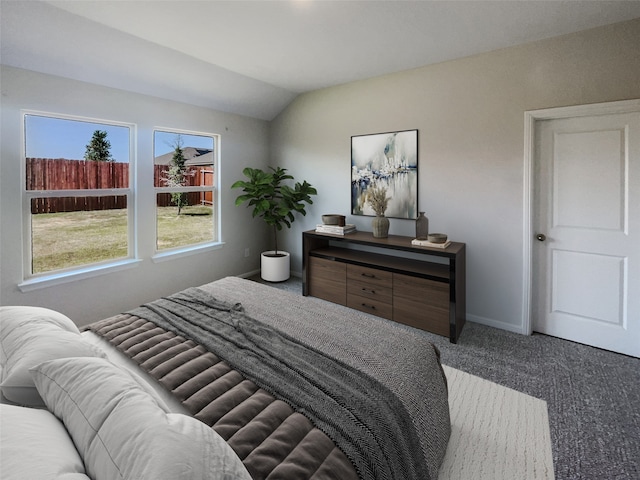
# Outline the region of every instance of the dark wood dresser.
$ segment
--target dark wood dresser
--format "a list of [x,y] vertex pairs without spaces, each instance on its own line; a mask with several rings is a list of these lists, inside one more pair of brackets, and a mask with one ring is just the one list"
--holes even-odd
[[357,232],[341,236],[306,230],[303,234],[303,295],[310,295],[434,333],[449,337],[452,343],[456,343],[465,322],[465,243],[453,242],[445,249],[416,246],[411,244],[412,237],[390,235],[386,238],[374,238],[371,232]]

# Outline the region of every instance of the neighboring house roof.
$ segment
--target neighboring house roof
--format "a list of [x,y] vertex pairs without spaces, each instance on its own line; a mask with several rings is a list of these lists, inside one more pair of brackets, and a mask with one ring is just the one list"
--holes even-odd
[[[212,149],[207,149],[191,147],[185,147],[182,149],[186,162],[186,166],[203,165],[211,166],[214,164],[213,151]],[[154,165],[170,165],[174,153],[173,151],[154,158]]]

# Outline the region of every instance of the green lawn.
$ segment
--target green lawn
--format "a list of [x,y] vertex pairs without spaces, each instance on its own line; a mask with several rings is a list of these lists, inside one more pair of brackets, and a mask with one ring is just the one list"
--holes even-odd
[[[33,273],[40,273],[127,257],[127,209],[121,209],[32,215]],[[158,250],[162,250],[210,241],[213,239],[214,230],[212,208],[208,206],[184,207],[178,217],[176,207],[161,207],[157,208],[158,242]]]
[[212,213],[212,207],[208,206],[188,206],[182,208],[180,215],[177,215],[177,207],[159,207],[157,221],[157,249],[162,250],[205,242],[213,240],[214,229]]

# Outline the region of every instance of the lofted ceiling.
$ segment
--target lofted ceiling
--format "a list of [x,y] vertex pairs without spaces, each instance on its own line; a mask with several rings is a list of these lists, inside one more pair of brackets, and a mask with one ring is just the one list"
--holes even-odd
[[295,0],[271,1],[167,0],[163,1],[93,0],[0,0],[1,28],[0,60],[3,64],[184,102],[267,120],[271,120],[300,93],[476,54],[640,17],[640,0],[607,1],[593,0],[451,0],[383,1]]

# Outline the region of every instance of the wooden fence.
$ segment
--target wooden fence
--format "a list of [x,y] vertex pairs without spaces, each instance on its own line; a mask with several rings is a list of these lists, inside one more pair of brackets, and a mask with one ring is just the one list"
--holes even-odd
[[[73,190],[129,188],[129,163],[85,161],[61,159],[26,158],[26,190]],[[108,195],[104,196],[34,198],[31,202],[31,214],[114,209],[126,208],[126,195]],[[213,171],[210,167],[190,166],[187,170],[187,186],[213,186]],[[188,205],[213,203],[211,192],[188,192]],[[169,169],[169,165],[154,165],[154,186],[159,187],[165,186],[163,179]],[[171,206],[171,195],[162,193],[158,195],[157,206]]]
[[[62,159],[34,158],[26,158],[26,190],[73,190],[96,189],[127,188],[129,183],[129,163],[85,161]],[[126,196],[122,195],[116,196],[63,197],[35,198],[31,201],[31,214],[114,209],[126,208]]]
[[[186,180],[185,182],[186,186],[214,186],[214,172],[210,166],[188,166],[185,174]],[[188,192],[187,197],[188,205],[212,205],[212,192]],[[162,187],[166,186],[163,180],[166,176],[169,169],[169,165],[154,165],[154,186],[158,187]],[[157,203],[158,206],[171,206],[171,194],[162,193],[158,194]]]
[[104,210],[115,209],[127,208],[127,197],[123,195],[117,196],[112,195],[108,196],[102,196],[96,197],[92,196],[82,197],[57,197],[35,198],[31,199],[31,214],[82,211]]

